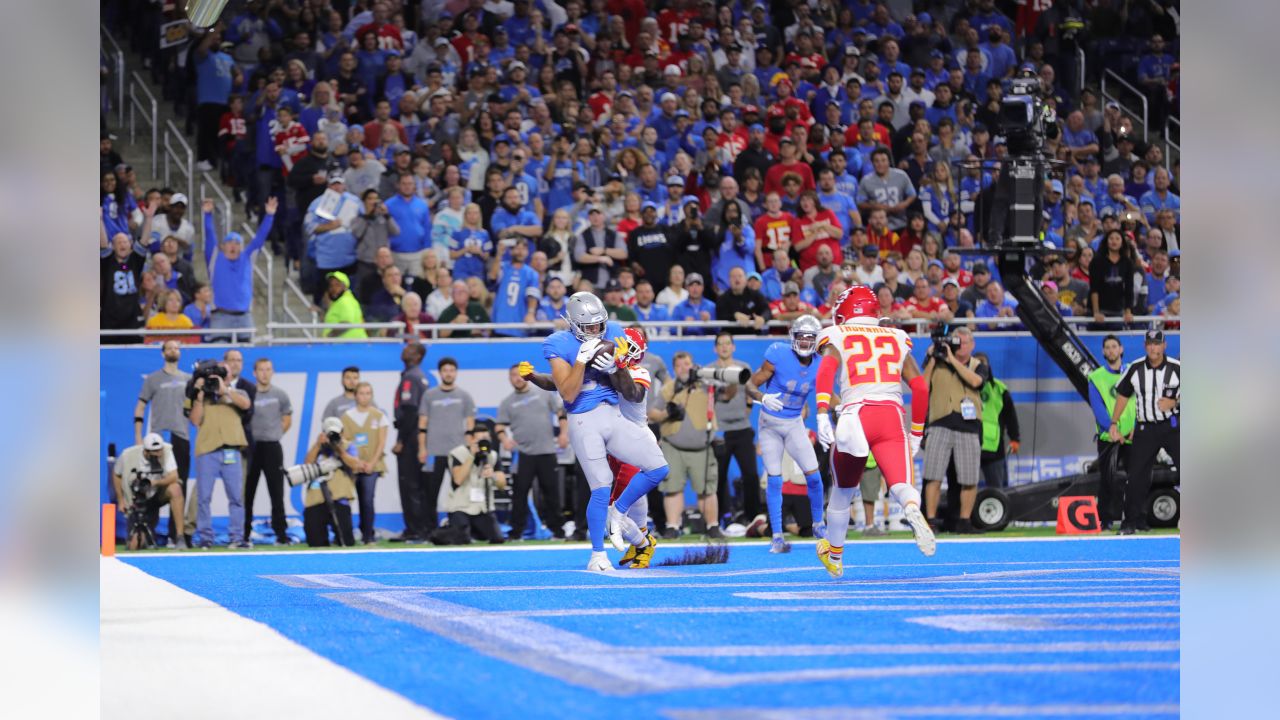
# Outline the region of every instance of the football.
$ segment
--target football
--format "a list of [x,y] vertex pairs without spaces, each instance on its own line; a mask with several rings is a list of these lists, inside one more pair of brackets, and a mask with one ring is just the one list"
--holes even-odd
[[591,357],[591,364],[594,364],[602,356],[612,356],[616,347],[612,344],[607,342],[602,342],[593,353]]

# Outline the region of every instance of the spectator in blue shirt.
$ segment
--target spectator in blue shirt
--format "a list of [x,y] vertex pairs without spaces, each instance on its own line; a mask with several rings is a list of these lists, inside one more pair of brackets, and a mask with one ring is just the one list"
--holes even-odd
[[230,232],[219,242],[213,218],[214,202],[207,199],[202,202],[205,244],[205,257],[213,292],[214,307],[209,326],[216,329],[227,328],[253,328],[252,306],[253,296],[253,256],[262,247],[272,227],[278,201],[273,197],[266,201],[264,218],[248,247],[244,247],[242,238],[238,233]]
[[1141,209],[1147,220],[1148,224],[1154,224],[1157,212],[1167,209],[1173,211],[1176,222],[1180,222],[1180,200],[1179,196],[1170,191],[1170,175],[1167,169],[1159,166],[1154,173],[1154,189],[1142,195],[1140,202]]
[[556,276],[551,276],[546,283],[546,292],[539,300],[535,318],[537,322],[554,322],[560,320],[566,314],[566,287],[563,280]]
[[[494,236],[504,248],[509,248],[519,241],[528,246],[530,253],[536,250],[536,243],[542,234],[542,224],[533,212],[522,208],[521,193],[516,186],[508,186],[502,193],[500,206],[494,211],[490,221],[490,228]],[[509,259],[509,250],[504,250],[503,262]]]
[[1107,178],[1106,195],[1100,198],[1095,198],[1096,208],[1100,217],[1107,208],[1111,208],[1119,219],[1127,209],[1137,212],[1141,210],[1136,199],[1124,193],[1124,179],[1118,174],[1112,174]]
[[822,206],[832,211],[840,221],[842,233],[840,241],[841,246],[847,246],[852,228],[862,226],[862,221],[856,203],[856,182],[846,191],[842,192],[837,185],[836,177],[833,167],[828,166],[818,172],[817,181],[818,188],[817,193]]
[[101,214],[107,238],[112,238],[121,233],[133,237],[130,220],[134,212],[139,210],[138,204],[131,193],[118,179],[114,170],[107,170],[102,173],[100,190]]
[[449,244],[449,251],[453,264],[454,281],[464,281],[471,277],[484,278],[489,260],[493,257],[494,247],[490,234],[482,225],[482,211],[478,204],[468,203],[463,210],[463,225],[461,229],[454,232]]
[[1086,126],[1083,112],[1076,110],[1067,115],[1066,124],[1062,131],[1061,142],[1071,149],[1073,158],[1078,160],[1087,156],[1095,155],[1099,152],[1100,146],[1097,136],[1090,130]]
[[1168,86],[1176,61],[1171,55],[1165,52],[1165,42],[1159,34],[1152,36],[1150,43],[1150,52],[1139,61],[1138,70],[1138,79],[1151,105],[1151,128],[1159,131],[1163,129],[1169,110]]
[[[311,202],[303,221],[303,228],[308,241],[304,262],[315,266],[320,271],[319,278],[333,271],[341,271],[354,278],[356,272],[356,239],[351,229],[351,222],[361,213],[363,206],[362,201],[347,190],[344,176],[338,172],[332,172],[328,179],[327,191]],[[316,281],[314,285],[317,306],[321,305],[325,289],[324,283]],[[339,194],[336,203],[330,191]],[[304,279],[312,273],[304,272]]]
[[[635,283],[635,303],[631,306],[640,322],[656,322],[669,320],[671,316],[666,306],[655,303],[655,291],[650,281],[642,278]],[[650,334],[666,335],[666,329],[660,329],[656,332],[650,329]]]
[[729,287],[729,276],[732,268],[739,267],[743,269],[744,277],[755,270],[755,244],[756,240],[754,230],[742,215],[741,206],[735,202],[729,202],[724,204],[719,225],[724,228],[722,241],[712,262],[713,281],[718,292],[725,292]]
[[396,184],[398,194],[385,201],[386,208],[398,227],[400,233],[387,236],[396,264],[405,276],[416,275],[421,267],[421,257],[431,246],[432,221],[429,204],[417,194],[417,182],[412,174],[406,173],[400,176]]
[[1013,50],[1006,42],[1009,38],[1001,25],[990,25],[987,30],[987,44],[984,48],[988,57],[986,73],[989,77],[1001,79],[1011,77],[1018,64],[1016,56]]
[[193,292],[193,300],[184,309],[184,314],[191,319],[194,328],[201,329],[207,329],[211,327],[211,320],[213,305],[213,295],[212,288],[204,283],[198,283]]
[[197,134],[196,151],[199,171],[206,172],[212,169],[212,161],[218,157],[217,136],[222,115],[228,111],[229,100],[233,85],[233,75],[237,72],[234,59],[224,51],[221,33],[215,29],[206,34],[194,50],[194,59],[196,71],[196,103]]
[[[673,307],[671,315],[672,321],[695,321],[708,322],[712,321],[715,315],[715,303],[704,297],[704,281],[700,273],[690,273],[685,282],[685,288],[688,293],[688,297]],[[685,327],[682,332],[688,335],[705,335],[714,334],[714,330],[710,328],[693,328]]]
[[[973,315],[978,318],[1016,318],[1017,301],[1008,296],[999,282],[994,280],[988,283],[984,291],[985,297],[979,301]],[[987,330],[1015,330],[1020,328],[1020,324],[1004,324],[984,323],[979,326]]]
[[980,33],[986,33],[990,27],[999,26],[1006,34],[1011,34],[1013,30],[1013,25],[1011,21],[994,7],[994,0],[979,0],[978,5],[979,11],[970,16],[969,20],[970,26],[974,28]]
[[[493,306],[492,318],[494,323],[523,323],[530,324],[535,322],[541,294],[538,272],[526,264],[529,254],[527,243],[518,242],[510,248],[510,261],[501,263],[501,270]],[[522,337],[528,335],[527,331],[521,328],[495,329],[494,334],[500,336]]]
[[877,3],[871,19],[865,25],[868,34],[873,35],[877,38],[883,38],[888,35],[898,40],[902,39],[905,35],[903,28],[890,17],[887,7],[882,3]]

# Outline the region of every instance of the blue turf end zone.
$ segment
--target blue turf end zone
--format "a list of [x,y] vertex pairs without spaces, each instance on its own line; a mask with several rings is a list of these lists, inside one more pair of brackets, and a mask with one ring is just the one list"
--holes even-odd
[[[1179,539],[1169,538],[940,542],[935,558],[923,558],[912,543],[862,542],[847,546],[845,578],[832,581],[816,562],[812,544],[796,544],[791,555],[769,555],[765,544],[734,544],[729,564],[588,574],[586,548],[525,548],[265,554],[194,554],[123,558],[138,568],[274,629],[301,645],[436,712],[458,718],[565,718],[621,711],[628,716],[698,720],[715,717],[841,718],[846,717],[1176,717],[1179,699]],[[657,558],[681,551],[660,545]]]

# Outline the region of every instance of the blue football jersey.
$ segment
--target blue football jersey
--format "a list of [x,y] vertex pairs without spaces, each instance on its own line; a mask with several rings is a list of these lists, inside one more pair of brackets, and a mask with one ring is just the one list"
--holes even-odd
[[[608,374],[589,367],[584,370],[584,377],[580,392],[573,401],[565,403],[566,412],[570,414],[584,413],[602,404],[619,405],[619,397],[609,381]],[[555,332],[543,342],[543,356],[549,361],[553,358],[559,358],[573,366],[576,361],[577,355],[582,343],[568,330]],[[606,342],[613,342],[613,339],[623,335],[623,327],[617,322],[611,321],[606,324],[605,334],[602,339]]]
[[784,406],[779,412],[770,412],[761,407],[761,411],[775,417],[784,418],[798,417],[814,390],[818,365],[816,355],[810,357],[807,365],[797,356],[787,342],[775,342],[766,350],[765,359],[773,365],[774,372],[763,388],[759,388],[763,394],[780,393]]

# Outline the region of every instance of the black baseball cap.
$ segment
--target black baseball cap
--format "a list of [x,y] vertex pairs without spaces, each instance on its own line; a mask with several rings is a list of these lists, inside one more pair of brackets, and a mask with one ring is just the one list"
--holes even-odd
[[1163,331],[1155,329],[1151,330],[1148,330],[1145,335],[1145,344],[1163,344],[1165,341],[1165,337]]

